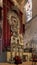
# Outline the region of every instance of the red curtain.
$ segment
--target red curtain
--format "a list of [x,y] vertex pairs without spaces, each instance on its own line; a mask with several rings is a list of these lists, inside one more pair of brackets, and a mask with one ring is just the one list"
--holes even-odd
[[[11,5],[10,1],[6,0],[3,0],[3,44],[4,46],[2,47],[8,47],[10,44],[10,27],[7,20],[7,15],[8,11],[12,5]],[[9,7],[9,8],[8,9],[8,7]]]

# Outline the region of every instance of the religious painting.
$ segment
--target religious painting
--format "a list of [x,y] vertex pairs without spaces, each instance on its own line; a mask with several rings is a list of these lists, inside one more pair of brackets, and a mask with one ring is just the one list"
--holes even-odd
[[18,30],[20,29],[20,22],[19,24],[20,20],[18,16],[14,11],[10,11],[8,14],[8,21],[11,27],[11,32],[12,30],[13,35],[17,36],[17,31],[19,34]]

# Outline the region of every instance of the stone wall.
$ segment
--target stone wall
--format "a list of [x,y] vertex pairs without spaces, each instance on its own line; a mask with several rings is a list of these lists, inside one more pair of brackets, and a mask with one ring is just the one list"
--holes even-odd
[[34,17],[37,13],[37,0],[32,0],[32,9],[33,15]]

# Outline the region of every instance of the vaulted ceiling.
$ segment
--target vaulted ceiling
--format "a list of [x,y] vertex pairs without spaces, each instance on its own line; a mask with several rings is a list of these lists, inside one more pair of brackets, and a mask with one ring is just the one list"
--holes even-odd
[[25,3],[29,0],[16,0],[19,4],[23,1],[25,1]]
[[24,0],[16,0],[19,4]]
[[[27,2],[27,0],[14,0],[15,1],[19,2],[17,3],[20,4],[22,3],[20,2]],[[14,1],[12,0],[10,0],[12,1]]]

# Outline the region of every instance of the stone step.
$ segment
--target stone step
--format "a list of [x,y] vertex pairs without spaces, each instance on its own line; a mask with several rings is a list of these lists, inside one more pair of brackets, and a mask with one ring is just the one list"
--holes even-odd
[[2,54],[0,56],[0,62],[6,62],[6,52],[2,52]]

